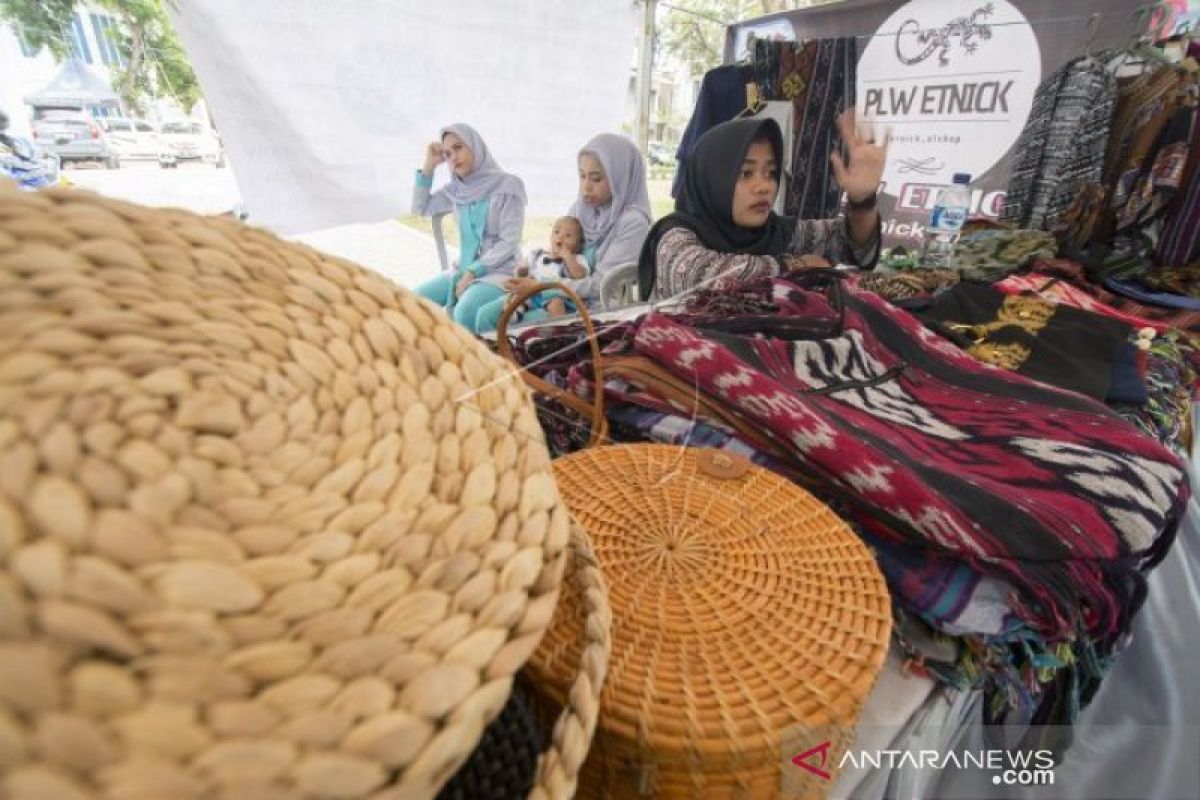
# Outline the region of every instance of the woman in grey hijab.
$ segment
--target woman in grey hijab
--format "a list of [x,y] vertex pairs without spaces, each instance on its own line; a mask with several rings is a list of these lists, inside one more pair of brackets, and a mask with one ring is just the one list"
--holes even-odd
[[[601,284],[606,274],[619,265],[636,262],[651,224],[651,210],[647,188],[644,158],[637,146],[626,137],[603,132],[591,139],[578,153],[579,195],[568,214],[580,219],[585,235],[584,255],[592,268],[590,275],[583,279],[562,281],[588,302],[599,302]],[[526,279],[517,278],[506,282],[510,288],[519,288]]]
[[[504,171],[491,155],[484,141],[471,126],[460,123],[442,128],[439,140],[428,145],[424,166],[416,175],[412,205],[413,213],[430,216],[454,210],[460,236],[459,259],[452,269],[421,285],[415,292],[430,300],[452,310],[454,319],[473,333],[492,329],[496,320],[481,319],[480,311],[491,302],[505,297],[504,281],[512,276],[520,246],[526,202],[525,187],[519,178]],[[436,192],[432,192],[433,172],[439,163],[446,163],[452,172],[450,183]]]

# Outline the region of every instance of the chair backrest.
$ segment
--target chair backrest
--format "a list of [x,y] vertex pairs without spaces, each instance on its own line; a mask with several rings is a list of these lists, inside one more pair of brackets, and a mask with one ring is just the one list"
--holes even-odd
[[611,310],[639,303],[637,284],[638,270],[638,262],[628,262],[617,266],[608,272],[601,283],[600,296],[602,310]]
[[441,267],[444,272],[450,270],[450,260],[445,240],[445,236],[443,228],[444,219],[451,213],[447,211],[435,214],[431,217],[432,229]]

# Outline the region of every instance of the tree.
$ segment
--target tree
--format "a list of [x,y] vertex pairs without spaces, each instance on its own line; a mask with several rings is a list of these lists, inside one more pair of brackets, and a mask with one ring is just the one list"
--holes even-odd
[[658,18],[658,31],[656,49],[667,54],[688,67],[691,74],[699,75],[723,62],[725,26],[734,22],[838,0],[673,0],[670,7],[663,5]]
[[[125,66],[115,71],[114,89],[130,109],[143,113],[145,100],[164,93],[175,98],[184,111],[189,109],[201,98],[199,84],[166,13],[165,3],[173,0],[99,0],[98,4],[109,10],[118,21],[114,43],[121,55]],[[46,46],[56,58],[63,59],[70,55],[70,27],[75,13],[82,0],[0,0],[0,19],[13,23],[32,47]]]
[[60,61],[69,55],[70,49],[67,33],[71,24],[77,0],[0,0],[0,19],[14,23],[27,43],[36,50],[45,47]]

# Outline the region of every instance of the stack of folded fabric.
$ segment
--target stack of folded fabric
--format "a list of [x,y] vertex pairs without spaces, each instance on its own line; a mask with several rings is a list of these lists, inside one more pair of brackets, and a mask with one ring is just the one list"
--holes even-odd
[[[660,381],[606,380],[614,436],[748,450],[752,459],[804,485],[851,518],[877,555],[897,606],[899,635],[938,642],[942,657],[924,660],[931,674],[955,685],[983,687],[992,719],[1068,723],[1093,694],[1145,595],[1145,573],[1167,552],[1189,495],[1186,474],[1179,458],[1093,399],[980,363],[875,294],[848,289],[832,272],[814,273],[752,282],[718,296],[702,296],[684,313],[652,313],[601,333],[607,359],[637,358],[645,375],[654,366],[689,391],[663,397]],[[526,333],[518,349],[522,360],[581,394],[591,392],[591,373],[577,328]]]

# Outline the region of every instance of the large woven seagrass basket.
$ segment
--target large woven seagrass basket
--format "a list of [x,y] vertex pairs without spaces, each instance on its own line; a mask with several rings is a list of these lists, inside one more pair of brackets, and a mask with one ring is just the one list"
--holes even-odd
[[[833,511],[794,483],[725,451],[649,444],[596,446],[555,460],[559,488],[574,518],[588,534],[609,590],[613,616],[613,647],[597,731],[578,786],[580,798],[823,798],[839,774],[838,764],[853,739],[857,716],[883,664],[891,631],[891,605],[885,582],[869,549]],[[558,611],[563,615],[536,651],[528,668],[546,690],[564,692],[578,657],[578,625],[569,599]],[[691,390],[649,363],[603,359],[593,347],[595,386],[603,387],[606,374],[619,373],[685,408],[701,407],[719,415],[717,405],[682,393]],[[602,392],[588,402],[528,376],[528,382],[591,420],[594,441],[603,441]],[[502,354],[512,357],[503,327],[497,340]],[[594,343],[591,320],[584,320]]]
[[[0,796],[26,798],[430,798],[467,757],[509,696],[513,678],[537,645],[555,613],[571,528],[526,391],[507,366],[432,306],[363,269],[228,220],[143,208],[72,190],[25,194],[0,184],[0,759]],[[607,644],[607,611],[594,569],[585,596],[584,668],[538,774],[534,797],[568,797],[591,735]],[[583,537],[575,537],[577,559],[589,559]]]

